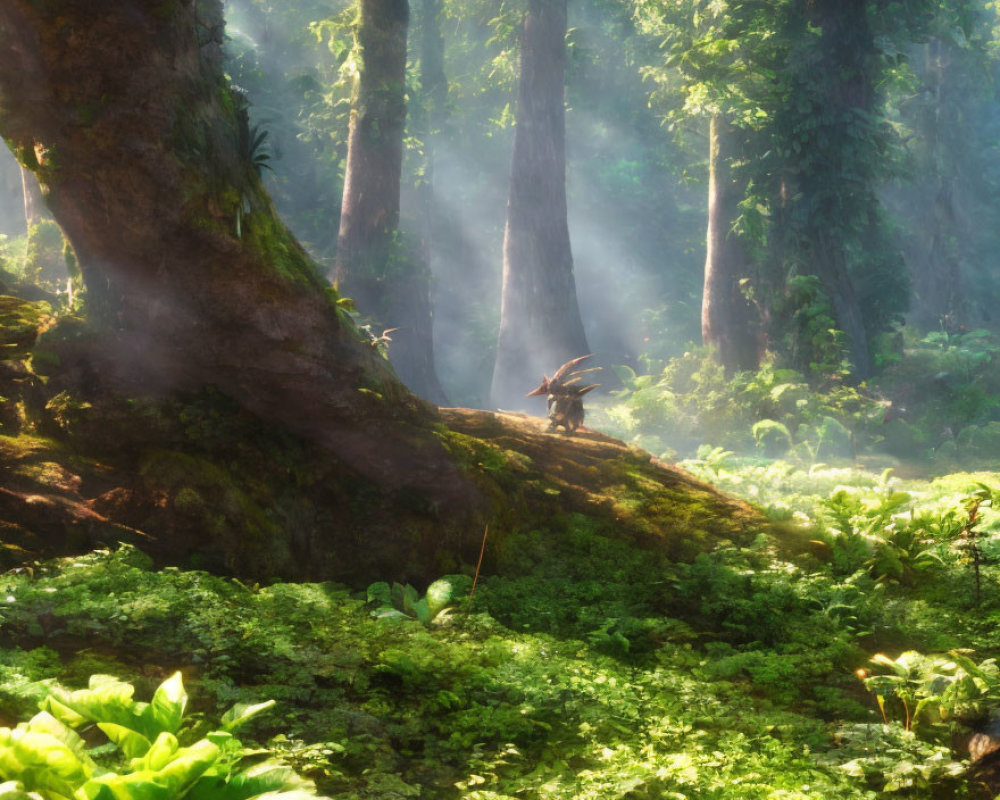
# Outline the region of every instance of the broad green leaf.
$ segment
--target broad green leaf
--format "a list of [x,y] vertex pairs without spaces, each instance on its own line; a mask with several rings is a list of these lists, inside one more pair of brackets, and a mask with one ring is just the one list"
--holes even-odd
[[435,581],[427,587],[426,597],[433,616],[437,616],[445,607],[465,599],[471,589],[472,579],[465,575],[447,575]]
[[404,588],[402,610],[410,616],[415,616],[414,608],[419,599],[419,595],[416,589],[412,585],[408,584]]
[[406,587],[396,581],[392,585],[390,594],[391,606],[401,611],[405,610],[405,603]]
[[92,775],[97,768],[89,755],[87,743],[73,730],[47,712],[43,711],[35,715],[27,725],[27,729],[35,733],[46,733],[54,737],[71,750],[80,762],[88,776]]
[[269,700],[264,702],[255,704],[237,704],[224,714],[221,720],[221,727],[223,731],[229,732],[234,730],[259,714],[270,709],[276,705],[275,700]]
[[368,586],[367,591],[367,602],[377,602],[381,605],[392,605],[392,591],[388,583],[384,581],[379,581]]
[[128,727],[110,722],[99,722],[98,727],[107,735],[108,739],[120,748],[126,757],[131,759],[140,758],[147,753],[152,743],[148,738]]
[[872,662],[891,668],[898,676],[905,676],[907,672],[907,668],[899,663],[904,658],[901,655],[899,660],[894,660],[880,652],[871,658]]
[[105,775],[87,782],[76,794],[82,800],[175,800],[181,796],[174,788],[157,781],[158,774],[150,771],[144,771],[125,775]]
[[233,776],[229,781],[224,783],[214,778],[207,778],[197,783],[188,795],[190,800],[249,800],[267,795],[267,800],[297,800],[301,798],[316,799],[313,783],[298,776],[291,768],[271,762],[264,762]]
[[428,602],[426,598],[421,598],[414,603],[412,607],[415,618],[423,625],[428,625],[432,619],[432,614]]
[[171,788],[179,796],[187,791],[217,760],[220,752],[218,747],[207,740],[202,740],[189,747],[178,750],[174,758],[164,767],[155,774],[156,780]]
[[67,724],[75,727],[81,723],[65,713],[64,707],[85,720],[97,723],[110,723],[137,732],[150,742],[156,738],[160,730],[148,710],[150,704],[137,702],[132,699],[134,692],[133,686],[106,675],[91,676],[89,688],[84,690],[67,691],[59,687],[52,687],[50,696],[44,701],[43,708]]
[[391,607],[383,607],[376,612],[376,618],[381,618],[410,619],[407,615],[401,611]]
[[24,725],[16,729],[0,728],[0,778],[20,781],[28,791],[50,791],[65,795],[71,795],[74,788],[87,779],[88,775],[86,767],[71,749],[57,738],[49,733],[28,731]]
[[179,749],[179,744],[175,736],[168,732],[162,732],[144,756],[133,760],[132,767],[135,771],[147,770],[156,771],[165,767],[175,756]]
[[429,608],[433,615],[437,613],[452,601],[453,586],[451,582],[444,578],[435,581],[428,586],[425,596]]
[[0,800],[43,800],[42,795],[36,792],[27,792],[22,783],[15,781],[8,781],[0,785]]
[[154,695],[149,708],[152,718],[162,731],[175,733],[179,730],[187,703],[188,697],[184,689],[181,673],[177,671],[159,686]]

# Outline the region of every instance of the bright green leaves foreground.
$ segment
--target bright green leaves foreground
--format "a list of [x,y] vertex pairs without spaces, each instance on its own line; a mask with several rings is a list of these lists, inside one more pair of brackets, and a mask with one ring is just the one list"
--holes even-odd
[[[13,729],[0,727],[0,778],[9,779],[0,788],[0,799],[9,800],[249,800],[267,795],[268,800],[307,800],[315,797],[314,787],[287,767],[270,761],[241,767],[245,750],[231,732],[274,703],[235,707],[224,716],[222,726],[197,740],[191,728],[182,729],[187,698],[179,671],[159,686],[150,704],[133,701],[134,687],[109,676],[94,675],[88,688],[71,692],[55,686],[42,702],[43,711]],[[78,733],[94,725],[114,746],[93,746]],[[193,741],[184,747],[180,739]]]
[[[1000,700],[1000,679],[991,660],[1000,654],[996,478],[987,473],[908,483],[855,471],[747,462],[723,455],[687,465],[729,489],[755,498],[781,524],[777,540],[763,536],[750,548],[723,547],[683,565],[604,537],[584,518],[568,515],[559,530],[512,533],[494,555],[500,575],[481,580],[468,613],[469,579],[454,575],[431,586],[424,597],[413,587],[377,583],[361,596],[335,584],[277,584],[263,588],[192,571],[151,570],[145,557],[130,548],[59,561],[0,576],[0,716],[4,725],[32,717],[40,700],[48,713],[4,734],[0,778],[32,786],[10,761],[15,736],[40,735],[65,757],[64,785],[42,789],[85,800],[99,800],[79,787],[113,779],[95,772],[94,763],[118,776],[162,771],[176,762],[237,770],[225,728],[206,723],[234,704],[277,700],[275,712],[251,720],[242,736],[259,747],[251,762],[277,759],[337,798],[642,798],[778,798],[975,797],[959,753],[948,746]],[[64,691],[41,679],[80,687],[92,673],[113,673],[133,682],[150,703],[136,703],[130,685],[102,678],[86,690]],[[68,729],[93,723],[116,745],[81,746]],[[193,692],[188,705],[178,677],[163,679],[180,668]],[[121,789],[114,800],[139,798]]]

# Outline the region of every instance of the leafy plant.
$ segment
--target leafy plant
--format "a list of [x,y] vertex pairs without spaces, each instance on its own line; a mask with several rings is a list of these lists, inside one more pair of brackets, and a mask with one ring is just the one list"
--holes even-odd
[[414,619],[426,626],[441,622],[450,614],[457,599],[469,590],[471,579],[463,575],[454,575],[441,578],[429,585],[424,597],[420,597],[416,589],[408,584],[377,582],[370,585],[367,590],[368,602],[377,604],[373,614],[379,618],[405,618]]
[[903,713],[903,728],[931,739],[944,739],[949,726],[987,716],[1000,700],[1000,669],[993,657],[977,663],[963,652],[953,651],[945,655],[926,655],[910,649],[895,659],[880,653],[872,657],[872,663],[888,670],[885,674],[868,675],[862,669],[861,674],[866,687],[875,694],[883,718],[887,722],[892,711],[890,701],[894,700]]
[[876,580],[891,580],[911,584],[918,574],[943,563],[935,549],[938,543],[926,535],[922,520],[904,519],[901,512],[911,503],[911,495],[904,492],[888,492],[873,502],[867,502],[861,497],[846,490],[841,490],[821,503],[832,526],[837,532],[831,543],[835,569],[843,574],[848,574],[864,567]]
[[865,674],[862,679],[866,687],[874,693],[884,720],[888,722],[887,700],[895,698],[902,710],[904,730],[915,731],[923,725],[930,726],[940,723],[945,713],[940,703],[947,687],[957,679],[958,664],[950,658],[923,654],[916,651],[906,651],[895,659],[880,653],[872,657],[872,663],[889,669],[888,673],[869,676]]
[[[13,729],[0,727],[0,776],[8,782],[0,786],[1,796],[37,800],[149,800],[248,800],[266,796],[270,800],[300,800],[315,797],[314,786],[287,767],[270,761],[243,767],[244,749],[232,732],[256,715],[274,705],[273,701],[236,706],[223,716],[220,727],[188,745],[182,745],[184,716],[188,700],[179,671],[162,683],[149,703],[133,701],[134,686],[107,675],[93,675],[87,689],[71,692],[55,686],[42,703],[42,711]],[[92,725],[104,734],[110,745],[91,746],[84,734]]]

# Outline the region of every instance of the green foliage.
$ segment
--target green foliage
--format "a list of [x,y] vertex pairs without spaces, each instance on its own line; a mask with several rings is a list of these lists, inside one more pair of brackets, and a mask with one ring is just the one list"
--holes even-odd
[[849,387],[838,380],[827,381],[821,388],[812,387],[801,373],[765,363],[758,372],[739,373],[729,379],[711,357],[701,353],[689,353],[668,361],[661,375],[637,375],[625,366],[617,369],[625,387],[615,393],[615,402],[595,412],[599,425],[654,452],[673,451],[692,453],[702,443],[744,452],[758,449],[771,456],[787,452],[804,462],[853,457],[857,440],[869,439],[884,413],[884,404],[862,388]]
[[[277,762],[264,762],[242,767],[243,747],[231,732],[257,714],[273,706],[273,702],[234,708],[224,716],[220,728],[184,746],[180,740],[190,738],[182,728],[188,698],[179,671],[160,685],[149,704],[132,700],[134,686],[109,676],[93,675],[88,689],[70,692],[56,685],[42,703],[42,711],[15,728],[0,728],[0,775],[9,794],[30,793],[35,800],[67,800],[74,797],[92,800],[135,800],[187,798],[194,800],[249,800],[264,796],[278,800],[303,800],[315,796],[313,785]],[[76,730],[95,725],[114,747],[92,746]]]
[[27,235],[24,268],[24,276],[27,281],[54,291],[65,287],[68,272],[64,252],[64,241],[62,231],[53,220],[42,220],[32,226]]
[[917,574],[941,565],[942,559],[938,552],[940,542],[928,534],[928,519],[903,518],[902,510],[910,504],[911,496],[904,492],[892,492],[870,503],[846,490],[841,490],[821,503],[836,534],[830,541],[835,571],[841,574],[850,574],[864,567],[876,580],[894,580],[906,583],[915,582]]
[[913,733],[896,724],[874,725],[870,724],[842,726],[837,733],[841,756],[850,760],[840,763],[840,769],[846,774],[880,787],[883,794],[898,794],[907,797],[937,797],[938,793],[955,791],[955,785],[966,769],[963,764],[954,760],[948,748],[923,741]]
[[[481,579],[470,614],[453,614],[446,625],[384,624],[363,596],[330,584],[251,586],[201,573],[151,569],[148,560],[129,548],[46,564],[0,578],[0,606],[5,642],[24,643],[20,651],[0,649],[0,693],[5,714],[35,702],[39,679],[76,674],[103,663],[155,697],[154,663],[183,663],[194,695],[176,736],[182,749],[221,728],[204,721],[261,695],[281,701],[280,719],[253,718],[239,735],[248,748],[293,767],[330,795],[359,800],[385,796],[567,798],[687,795],[739,800],[774,796],[868,798],[896,792],[921,799],[967,791],[959,763],[941,743],[967,720],[977,719],[997,702],[997,568],[983,560],[983,604],[975,616],[967,612],[969,576],[959,547],[979,481],[995,487],[995,476],[953,476],[930,483],[830,467],[805,470],[716,451],[686,466],[758,499],[785,514],[782,524],[744,548],[727,547],[678,565],[613,538],[582,518],[569,515],[552,529],[509,534],[492,557],[498,573]],[[884,579],[865,560],[851,573],[833,557],[833,541],[848,531],[873,540],[910,521],[934,541],[942,562],[903,581]],[[880,724],[877,699],[861,706],[855,670],[877,652],[938,652],[969,647],[983,653],[974,659],[959,651],[930,661],[899,682],[891,665],[878,665],[888,724]],[[134,704],[130,696],[108,704],[121,746],[148,748],[153,704]],[[465,599],[467,578],[424,597],[409,592],[411,609],[422,599],[439,607]],[[985,553],[995,546],[998,512],[982,501],[976,528]],[[131,758],[110,747],[89,756],[121,775]],[[53,695],[86,712],[87,691]],[[931,691],[937,694],[906,722],[900,691],[911,710]],[[371,587],[375,604],[393,599],[391,584]],[[124,698],[120,681],[94,688]],[[165,714],[160,725],[174,726],[178,715]],[[76,656],[82,638],[93,650]],[[405,607],[406,586],[396,589]]]
[[442,622],[453,609],[455,603],[461,602],[471,588],[472,579],[464,575],[451,575],[437,580],[428,586],[425,596],[421,598],[416,589],[408,584],[404,586],[394,582],[391,586],[385,582],[377,582],[370,585],[367,590],[367,601],[376,606],[373,614],[379,618],[406,618],[415,619],[424,626]]
[[787,426],[780,422],[768,419],[757,421],[752,427],[751,431],[756,445],[767,455],[772,457],[781,455],[787,452],[792,446],[792,436]]

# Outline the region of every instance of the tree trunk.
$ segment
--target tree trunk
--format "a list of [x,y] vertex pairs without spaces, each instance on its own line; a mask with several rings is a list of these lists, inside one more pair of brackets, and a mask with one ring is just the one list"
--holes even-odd
[[745,185],[734,177],[731,165],[734,156],[737,133],[729,121],[717,114],[711,119],[710,138],[710,166],[706,255],[701,319],[703,343],[713,348],[719,361],[730,372],[755,369],[759,366],[759,324],[739,283],[749,274],[749,260],[745,244],[732,227],[739,214],[739,204],[744,197]]
[[41,4],[27,0],[5,0],[0,6],[0,132],[47,189],[48,205],[78,253],[100,339],[91,374],[129,391],[194,389],[212,384],[266,421],[276,421],[325,447],[343,463],[379,488],[421,493],[435,509],[452,508],[461,515],[477,502],[474,490],[430,432],[435,412],[409,395],[353,326],[340,317],[316,268],[276,216],[255,171],[245,115],[240,116],[221,70],[222,8],[218,0],[165,4],[157,0],[124,0],[106,5],[80,0]]
[[941,39],[937,38],[925,44],[924,63],[925,82],[930,92],[929,109],[925,115],[924,134],[928,156],[926,168],[920,171],[919,179],[911,190],[917,217],[916,228],[906,240],[907,261],[911,269],[913,297],[911,318],[920,328],[931,329],[941,326],[949,330],[957,329],[967,321],[968,309],[960,253],[957,243],[966,241],[971,233],[963,224],[957,201],[962,192],[958,185],[962,171],[957,162],[954,143],[946,133],[955,125],[955,106],[948,96],[950,88],[946,72],[952,61],[950,49]]
[[566,0],[529,0],[523,27],[520,79],[503,252],[503,278],[500,327],[490,400],[499,407],[518,409],[527,407],[524,395],[546,374],[551,375],[563,362],[589,352],[577,300],[568,227],[565,182],[565,137],[564,70],[567,17]]
[[[848,337],[847,352],[855,379],[866,379],[871,371],[867,327],[850,271],[843,237],[829,235],[830,222],[860,219],[866,207],[875,202],[872,187],[859,180],[855,186],[845,176],[857,173],[857,166],[847,160],[859,155],[836,143],[820,162],[819,170],[805,174],[802,179],[805,199],[809,204],[812,267],[823,283],[833,308],[838,326]],[[874,111],[874,89],[871,82],[869,62],[873,49],[867,0],[820,0],[812,3],[814,20],[822,30],[820,68],[825,75],[825,115],[834,121],[830,135],[842,142],[850,139],[852,134],[836,131],[836,126],[851,125],[858,110],[870,116]]]
[[401,169],[406,110],[406,70],[409,9],[407,0],[361,0],[357,36],[361,64],[352,99],[346,170],[338,242],[336,278],[341,291],[354,298],[359,310],[385,326],[399,329],[389,350],[391,360],[401,378],[417,393],[437,402],[444,399],[434,368],[431,323],[429,268],[419,249],[402,240],[399,231]]

